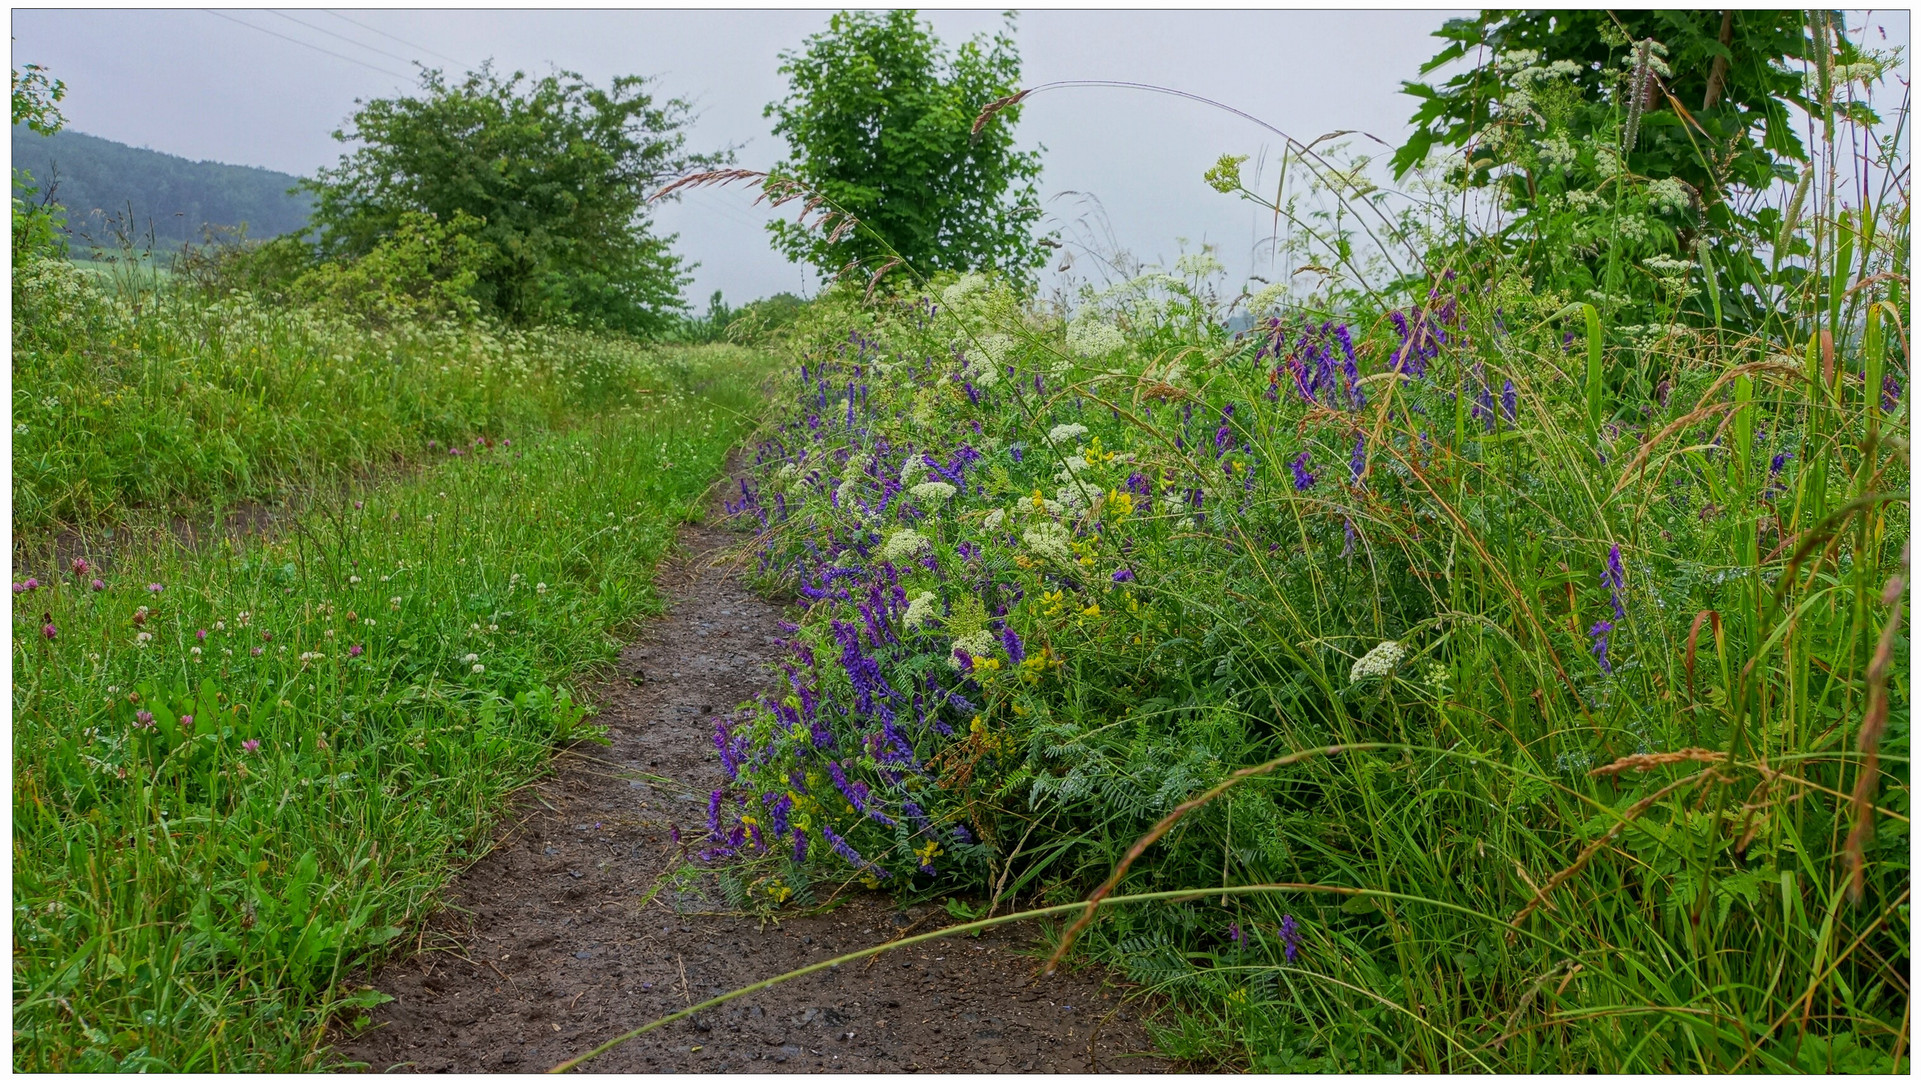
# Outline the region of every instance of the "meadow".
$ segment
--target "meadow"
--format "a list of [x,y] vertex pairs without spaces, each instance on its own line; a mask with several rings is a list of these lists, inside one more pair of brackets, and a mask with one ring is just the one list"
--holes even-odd
[[[449,873],[481,852],[512,791],[543,771],[555,747],[593,734],[590,703],[577,698],[578,677],[611,659],[619,630],[655,608],[648,581],[673,532],[696,508],[759,405],[760,360],[731,345],[657,351],[572,331],[496,336],[475,326],[408,326],[372,335],[308,312],[175,291],[118,294],[51,263],[16,286],[15,578],[13,623],[15,1067],[30,1070],[294,1070],[324,1065],[327,1034],[374,1002],[351,981],[361,966],[407,944]],[[237,499],[269,509],[259,530],[221,524]]]

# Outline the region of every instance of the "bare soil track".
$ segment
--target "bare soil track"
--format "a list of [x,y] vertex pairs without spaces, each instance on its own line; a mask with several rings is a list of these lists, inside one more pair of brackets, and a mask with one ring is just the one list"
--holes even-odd
[[[554,776],[532,789],[494,849],[459,878],[422,940],[423,950],[376,973],[373,985],[396,999],[372,1012],[373,1026],[338,1049],[376,1071],[504,1072],[545,1070],[634,1027],[730,989],[951,921],[935,904],[902,909],[890,897],[861,891],[826,914],[764,922],[676,901],[671,883],[655,888],[682,858],[670,830],[694,842],[705,833],[707,793],[722,781],[713,741],[713,720],[764,688],[782,613],[746,589],[724,556],[738,538],[710,526],[686,526],[657,580],[671,607],[622,653],[617,673],[599,697],[611,745],[577,747],[565,753]],[[1134,1006],[1095,973],[1064,971],[1036,981],[1031,927],[955,937],[894,951],[762,991],[629,1041],[582,1067],[589,1072],[758,1071],[940,1072],[1159,1071]]]

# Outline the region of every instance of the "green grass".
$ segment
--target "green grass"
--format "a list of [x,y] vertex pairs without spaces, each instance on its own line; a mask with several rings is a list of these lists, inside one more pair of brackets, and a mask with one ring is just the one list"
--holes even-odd
[[646,387],[634,380],[647,366],[647,348],[624,340],[557,329],[506,331],[453,323],[365,328],[309,309],[262,303],[237,293],[213,302],[191,289],[110,280],[56,260],[35,260],[22,267],[14,280],[13,369],[13,523],[17,532],[59,523],[105,522],[138,508],[178,513],[239,500],[267,501],[360,471],[448,455],[479,437],[511,437],[563,425],[578,415],[631,403]]
[[[574,687],[579,676],[614,656],[615,632],[656,605],[648,582],[676,524],[691,514],[759,406],[759,361],[743,350],[718,347],[657,354],[620,371],[627,401],[569,424],[437,462],[406,481],[321,495],[275,534],[184,550],[164,530],[117,517],[111,540],[79,549],[97,564],[80,573],[50,563],[48,531],[28,536],[20,569],[42,584],[14,597],[14,1067],[24,1070],[291,1070],[321,1066],[324,1023],[370,1001],[346,991],[363,965],[402,945],[454,868],[480,851],[510,792],[544,770],[553,747],[592,730]],[[352,408],[326,410],[333,419],[369,416],[384,391],[370,387]],[[622,346],[575,342],[632,360]],[[315,395],[334,376],[307,373]],[[460,378],[434,384],[459,398]],[[480,402],[499,387],[469,387]]]

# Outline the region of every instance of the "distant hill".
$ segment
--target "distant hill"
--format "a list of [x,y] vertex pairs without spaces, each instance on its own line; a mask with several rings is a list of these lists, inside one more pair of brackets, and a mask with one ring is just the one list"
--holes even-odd
[[53,180],[54,200],[66,208],[74,255],[84,255],[92,247],[87,238],[104,248],[114,245],[106,225],[107,214],[125,218],[131,205],[133,223],[144,241],[150,222],[157,250],[176,251],[183,242],[200,242],[207,225],[232,226],[247,223],[249,237],[260,239],[298,230],[307,224],[312,201],[306,194],[288,195],[299,177],[262,168],[192,160],[72,131],[61,131],[48,138],[16,125],[12,144],[14,168],[28,170],[43,193]]

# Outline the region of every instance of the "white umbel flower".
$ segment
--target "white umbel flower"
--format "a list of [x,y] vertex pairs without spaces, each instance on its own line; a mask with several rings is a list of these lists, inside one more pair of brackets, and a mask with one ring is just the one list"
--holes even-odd
[[1390,675],[1406,657],[1408,651],[1401,643],[1391,640],[1382,642],[1354,663],[1349,682],[1356,683],[1365,678]]
[[1047,441],[1052,445],[1059,446],[1087,434],[1088,430],[1083,424],[1060,424],[1053,427],[1047,435]]
[[1007,516],[1004,509],[997,508],[989,513],[983,521],[983,527],[990,530],[997,529],[1001,526]]
[[1065,563],[1072,562],[1072,553],[1068,546],[1070,535],[1066,528],[1056,522],[1042,521],[1024,530],[1022,539],[1025,545],[1037,554]]
[[916,629],[928,623],[935,621],[938,615],[936,594],[931,591],[923,591],[911,601],[903,617],[903,624],[908,630]]
[[912,558],[928,550],[930,546],[928,539],[912,529],[903,529],[890,535],[883,544],[879,554],[886,561],[897,562]]
[[902,468],[900,475],[900,482],[905,487],[912,487],[917,483],[920,476],[924,474],[926,469],[925,456],[919,452],[914,452],[909,454]]
[[937,505],[952,497],[956,491],[954,485],[941,481],[930,481],[915,485],[910,490],[910,494],[919,501]]
[[956,638],[950,651],[948,662],[950,666],[958,670],[960,665],[957,653],[963,650],[972,658],[989,657],[995,649],[996,641],[991,631],[983,629],[961,637]]

